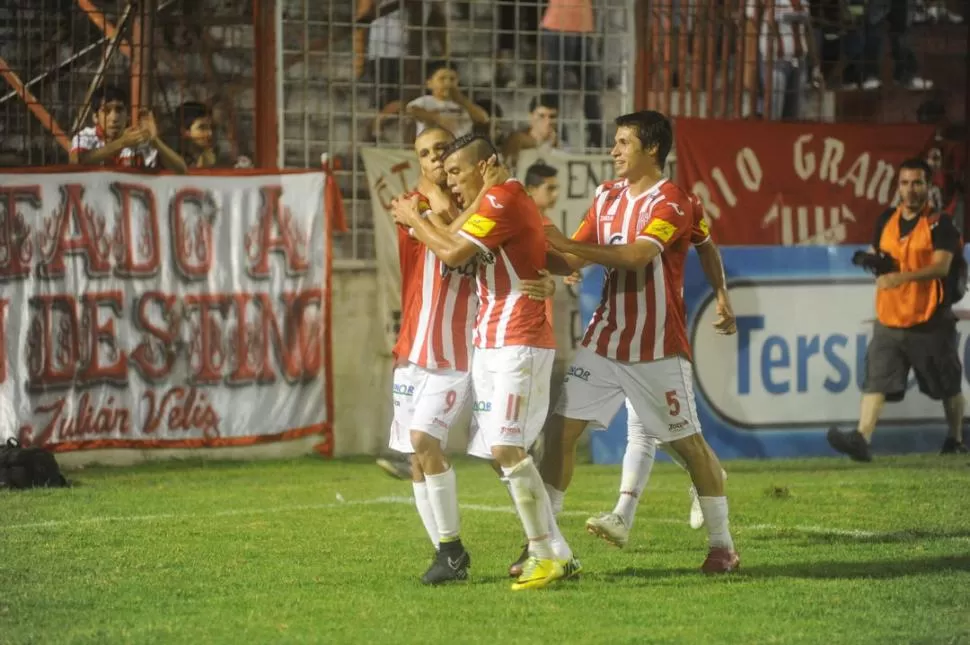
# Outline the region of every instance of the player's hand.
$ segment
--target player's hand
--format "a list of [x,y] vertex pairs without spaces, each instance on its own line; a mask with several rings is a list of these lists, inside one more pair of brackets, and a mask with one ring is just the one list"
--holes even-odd
[[498,160],[497,155],[493,155],[487,160],[485,170],[483,175],[485,190],[505,183],[510,177],[510,172]]
[[905,281],[903,278],[901,273],[895,272],[882,275],[877,278],[876,284],[878,289],[893,289],[902,285]]
[[729,301],[725,299],[718,298],[716,305],[716,312],[719,318],[713,323],[716,333],[723,335],[732,335],[736,333],[736,318]]
[[556,226],[545,226],[544,230],[547,242],[554,249],[558,251],[565,252],[570,242],[570,241]]
[[575,271],[571,274],[563,278],[564,285],[572,286],[579,286],[582,281],[582,273],[579,271]]
[[396,223],[402,226],[411,226],[412,223],[419,215],[418,205],[419,199],[417,195],[412,195],[406,198],[402,197],[394,198],[391,203],[390,211],[393,218]]
[[520,290],[531,299],[538,301],[543,301],[553,296],[556,288],[555,280],[551,276],[547,270],[538,270],[540,277],[535,280],[520,280]]

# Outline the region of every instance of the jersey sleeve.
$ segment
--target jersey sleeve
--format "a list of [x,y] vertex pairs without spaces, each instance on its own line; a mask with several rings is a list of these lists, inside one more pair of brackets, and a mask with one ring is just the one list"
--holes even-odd
[[595,204],[591,205],[583,219],[572,236],[573,240],[586,243],[596,243],[597,239],[597,232]]
[[933,249],[958,253],[962,253],[960,234],[950,218],[945,215],[941,215],[931,230]]
[[516,217],[515,206],[504,191],[497,191],[493,190],[488,192],[482,200],[477,213],[468,218],[458,233],[485,251],[492,251],[497,249],[519,231],[521,219]]
[[711,240],[710,228],[704,216],[704,211],[699,199],[692,195],[690,202],[693,212],[694,219],[690,234],[690,241],[693,246],[699,246]]
[[665,200],[656,206],[650,218],[637,235],[637,240],[648,240],[658,245],[664,250],[684,235],[689,235],[694,224],[693,219],[690,214],[689,206],[675,202]]
[[874,233],[872,245],[878,251],[883,230],[895,211],[891,208],[882,213],[877,219],[874,229]]

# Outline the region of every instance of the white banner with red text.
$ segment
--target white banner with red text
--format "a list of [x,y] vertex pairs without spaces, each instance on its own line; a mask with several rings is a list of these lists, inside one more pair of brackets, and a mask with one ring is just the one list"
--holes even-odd
[[[401,282],[396,229],[389,212],[391,200],[398,195],[413,190],[417,183],[419,172],[418,160],[412,151],[379,148],[363,148],[362,153],[367,175],[374,221],[379,290],[386,333],[386,351],[391,352],[401,323]],[[590,205],[597,185],[612,176],[612,160],[607,156],[581,155],[554,151],[540,160],[556,169],[560,187],[558,205],[549,216],[565,233],[570,234],[577,228]],[[559,281],[554,298],[554,326],[558,348],[557,359],[569,360],[583,333],[578,312],[577,291]],[[535,150],[521,151],[518,166],[518,177],[523,180],[529,166],[541,159]]]
[[101,449],[191,449],[253,446],[301,437],[321,439],[314,448],[326,455],[332,450],[330,287],[331,237],[324,205],[324,173],[310,172],[210,174],[179,176],[72,170],[0,174],[0,396],[8,404],[0,408],[0,424],[26,444],[61,451]]

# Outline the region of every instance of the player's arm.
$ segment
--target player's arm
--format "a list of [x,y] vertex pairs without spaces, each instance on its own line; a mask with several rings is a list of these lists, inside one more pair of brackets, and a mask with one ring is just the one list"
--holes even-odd
[[729,298],[722,256],[712,238],[708,235],[705,240],[695,245],[703,271],[715,294],[715,305],[718,319],[712,324],[718,333],[730,335],[736,333],[736,319]]
[[546,251],[546,260],[547,270],[554,275],[567,276],[571,275],[585,266],[590,263],[575,255],[567,253],[563,253],[552,248]]
[[447,229],[439,228],[422,216],[419,210],[417,195],[406,199],[396,199],[392,204],[391,212],[397,223],[410,229],[410,234],[430,249],[442,262],[451,267],[461,266],[476,254],[478,249],[474,243],[458,234]]

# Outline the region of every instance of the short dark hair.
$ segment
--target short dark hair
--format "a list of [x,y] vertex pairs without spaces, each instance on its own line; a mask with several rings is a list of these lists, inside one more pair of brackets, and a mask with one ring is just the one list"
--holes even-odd
[[555,94],[547,93],[531,98],[529,105],[529,112],[532,113],[540,106],[550,109],[559,110],[560,108],[559,97]]
[[189,101],[181,104],[178,109],[178,122],[182,131],[189,130],[194,122],[202,118],[211,117],[212,113],[210,108],[201,102]]
[[429,81],[436,72],[442,69],[446,69],[457,72],[457,69],[448,61],[439,59],[437,60],[432,60],[427,62],[425,68],[425,81]]
[[922,170],[924,174],[924,179],[928,184],[931,179],[933,173],[928,163],[922,158],[917,158],[916,157],[907,159],[900,164],[899,170]]
[[557,177],[558,171],[555,167],[548,165],[541,160],[539,160],[527,169],[524,181],[524,185],[528,188],[539,186],[544,183],[547,179]]
[[129,94],[117,86],[105,84],[101,86],[95,94],[93,98],[92,107],[93,110],[99,110],[107,103],[116,101],[124,104],[126,108],[131,106]]
[[468,134],[457,138],[446,147],[442,155],[442,162],[453,154],[468,147],[474,157],[472,161],[475,163],[488,160],[492,155],[497,156],[497,152],[493,144],[486,138],[480,135],[474,134]]
[[671,149],[673,141],[672,127],[668,118],[660,112],[649,110],[643,110],[618,117],[615,121],[616,127],[628,127],[634,130],[644,149],[656,146],[656,162],[662,169],[665,165],[666,159]]

